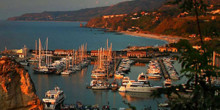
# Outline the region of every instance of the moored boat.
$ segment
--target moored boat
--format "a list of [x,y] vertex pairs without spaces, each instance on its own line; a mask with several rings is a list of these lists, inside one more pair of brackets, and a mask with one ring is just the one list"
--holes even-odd
[[119,87],[118,83],[115,81],[112,83],[111,84],[111,89],[114,91],[116,91]]
[[142,72],[143,73],[139,74],[137,80],[140,82],[144,82],[149,81],[147,79],[147,75]]
[[101,80],[97,80],[97,83],[92,86],[91,89],[96,90],[102,90],[109,89],[109,84],[108,83]]
[[167,87],[171,87],[172,81],[171,83],[171,79],[166,79],[164,82],[164,86]]
[[45,109],[50,109],[54,110],[57,106],[58,108],[58,105],[62,104],[65,98],[64,93],[59,87],[55,87],[55,89],[54,90],[50,90],[46,92],[45,97],[44,99],[43,97],[43,101]]
[[115,75],[114,73],[114,78],[118,79],[122,79],[123,78],[125,73],[124,73],[120,71],[116,71]]
[[106,71],[102,68],[98,68],[94,70],[93,69],[91,76],[91,78],[97,78],[95,79],[100,78],[106,78],[107,76]]
[[127,85],[127,84],[130,80],[130,78],[126,76],[126,78],[125,76],[122,80],[122,84],[120,85],[124,86]]
[[149,82],[144,83],[146,82],[135,82],[129,81],[129,83],[125,86],[124,87],[122,86],[123,87],[119,89],[123,90],[123,88],[124,88],[126,92],[152,92],[153,90],[157,90],[157,89],[162,87],[158,86],[151,86],[149,83]]
[[70,75],[72,71],[68,70],[64,70],[66,71],[61,72],[61,75]]
[[25,60],[24,61],[20,61],[19,63],[24,66],[28,66],[29,64],[29,62]]
[[163,77],[158,73],[149,73],[148,76],[149,79],[161,79]]

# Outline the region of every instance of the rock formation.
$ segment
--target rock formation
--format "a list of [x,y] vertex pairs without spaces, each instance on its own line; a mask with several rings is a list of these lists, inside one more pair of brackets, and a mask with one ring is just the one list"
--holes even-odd
[[1,110],[43,110],[43,106],[37,95],[35,94],[35,90],[36,91],[33,83],[28,73],[21,65],[10,59],[6,58],[1,58],[0,61],[0,106]]

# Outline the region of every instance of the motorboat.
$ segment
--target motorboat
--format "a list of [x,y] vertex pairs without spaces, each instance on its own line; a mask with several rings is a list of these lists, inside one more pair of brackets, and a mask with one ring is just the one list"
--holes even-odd
[[114,91],[118,89],[119,87],[118,83],[115,81],[111,83],[111,89]]
[[123,77],[122,82],[121,86],[122,84],[122,86],[127,85],[127,84],[130,80],[131,79],[127,76],[125,77]]
[[35,69],[34,68],[34,72],[39,73],[50,73],[49,69],[45,66],[41,66],[39,67]]
[[61,71],[61,75],[68,75],[72,73],[72,71],[68,70],[64,70],[62,73]]
[[147,75],[149,79],[161,79],[163,77],[158,73],[150,73]]
[[92,87],[93,90],[102,90],[109,89],[109,84],[106,82],[99,80],[96,82],[98,83],[93,86]]
[[125,73],[120,71],[116,71],[116,74],[115,72],[114,77],[118,79],[122,79],[123,78]]
[[98,69],[93,70],[91,76],[91,78],[97,78],[95,79],[100,78],[106,78],[107,76],[107,75],[105,70],[101,68],[96,68]]
[[54,90],[50,90],[46,92],[45,97],[41,100],[43,100],[44,106],[45,109],[49,109],[54,110],[57,106],[58,108],[58,105],[62,104],[65,98],[64,92],[62,90],[61,91],[59,87],[55,87]]
[[24,66],[28,66],[29,64],[30,63],[26,60],[22,61],[19,62],[19,63]]
[[167,87],[171,87],[172,81],[171,83],[171,79],[166,79],[164,82],[164,86]]
[[152,86],[148,83],[150,82],[142,82],[134,81],[136,82],[130,81],[129,82],[126,86],[121,86],[123,87],[118,89],[121,90],[123,90],[124,87],[125,90],[123,91],[128,92],[151,92],[158,89],[159,88],[163,88],[160,86]]
[[147,79],[147,75],[142,72],[143,73],[139,74],[137,80],[140,82],[144,82],[149,81]]

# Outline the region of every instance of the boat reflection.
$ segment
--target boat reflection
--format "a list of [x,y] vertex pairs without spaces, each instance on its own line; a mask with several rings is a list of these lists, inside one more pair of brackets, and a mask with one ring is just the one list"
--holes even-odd
[[137,62],[133,65],[138,66],[146,66],[146,63]]
[[94,92],[95,100],[95,104],[98,104],[101,108],[103,105],[107,105],[109,102],[108,93],[110,92],[107,90],[92,90],[93,94]]
[[152,93],[144,93],[130,92],[119,92],[119,93],[122,97],[122,98],[127,100],[129,102],[133,102],[137,101],[146,100],[152,99],[151,94]]

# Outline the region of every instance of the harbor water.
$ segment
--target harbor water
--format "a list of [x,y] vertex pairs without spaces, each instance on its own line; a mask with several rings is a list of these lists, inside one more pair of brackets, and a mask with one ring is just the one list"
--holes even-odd
[[[106,39],[109,39],[113,46],[113,50],[120,50],[125,48],[128,46],[148,46],[163,45],[167,43],[166,41],[159,40],[147,38],[128,36],[130,35],[124,35],[112,32],[106,32],[101,29],[81,28],[79,22],[20,22],[4,21],[0,21],[0,50],[2,50],[6,47],[9,49],[19,49],[26,45],[30,49],[35,49],[35,41],[40,37],[44,43],[47,36],[49,39],[49,49],[53,50],[56,49],[77,49],[82,43],[87,43],[88,47],[88,50],[96,50],[101,47],[106,47]],[[34,74],[33,69],[33,65],[29,66],[31,67],[26,67],[35,85],[36,91],[41,100],[44,96],[45,92],[58,86],[64,91],[66,98],[64,102],[66,104],[74,104],[79,101],[87,105],[93,105],[97,104],[101,107],[104,105],[110,105],[111,108],[126,108],[129,106],[123,102],[129,103],[137,108],[137,110],[141,110],[146,107],[150,107],[153,109],[157,109],[157,105],[162,102],[166,100],[165,96],[161,96],[163,97],[154,99],[150,97],[151,93],[126,93],[114,92],[110,90],[96,90],[86,89],[86,86],[90,83],[91,79],[90,75],[94,65],[90,65],[82,70],[72,74],[68,76],[56,75],[38,74]],[[141,66],[132,65],[131,70],[127,75],[130,79],[137,80],[138,74],[142,72],[146,73],[147,69],[147,63]],[[150,80],[151,84],[156,86],[161,85],[164,79],[158,81]],[[178,63],[175,63],[178,72],[180,69]]]

